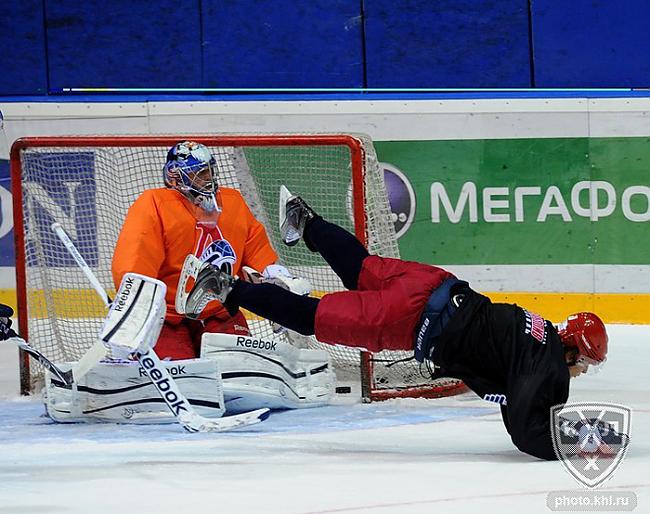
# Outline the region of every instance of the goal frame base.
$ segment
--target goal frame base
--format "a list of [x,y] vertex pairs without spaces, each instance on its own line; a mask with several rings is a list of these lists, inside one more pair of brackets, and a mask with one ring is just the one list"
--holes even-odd
[[424,398],[431,399],[459,395],[470,390],[462,381],[454,379],[447,379],[447,382],[436,383],[434,380],[431,384],[420,386],[409,386],[390,388],[378,388],[374,382],[374,375],[373,370],[374,366],[373,355],[370,351],[362,351],[360,355],[361,385],[361,394],[363,403],[369,403],[379,401],[383,401],[398,398]]

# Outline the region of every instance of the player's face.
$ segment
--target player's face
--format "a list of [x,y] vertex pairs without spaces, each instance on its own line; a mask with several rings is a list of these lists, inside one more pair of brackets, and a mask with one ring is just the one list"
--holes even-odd
[[603,366],[604,366],[605,360],[599,362],[583,355],[578,355],[577,348],[568,348],[565,352],[565,361],[567,364],[571,378],[577,377],[583,374],[593,374],[598,373]]
[[569,366],[569,371],[571,378],[575,378],[587,372],[589,366],[584,364],[575,364],[571,366]]
[[194,174],[191,178],[193,188],[199,191],[210,190],[212,189],[212,177],[211,170],[207,167],[202,170]]
[[577,359],[577,350],[574,348],[570,348],[565,351],[565,362],[567,363],[569,371],[571,378],[577,377],[586,372],[589,366],[583,359]]

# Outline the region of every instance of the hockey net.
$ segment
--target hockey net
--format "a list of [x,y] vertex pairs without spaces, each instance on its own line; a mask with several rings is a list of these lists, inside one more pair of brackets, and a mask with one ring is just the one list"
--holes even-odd
[[[359,135],[243,135],[234,136],[176,135],[172,136],[114,136],[23,138],[13,145],[11,161],[17,263],[16,267],[19,323],[22,336],[54,362],[75,361],[94,343],[105,314],[104,306],[51,228],[53,221],[62,225],[106,289],[112,293],[111,261],[115,244],[128,208],[144,189],[162,187],[162,169],[169,147],[181,140],[195,140],[209,146],[218,163],[220,185],[239,189],[257,218],[263,222],[281,262],[297,275],[309,278],[316,295],[343,289],[341,282],[319,255],[311,253],[302,245],[289,249],[280,242],[277,218],[279,186],[283,184],[302,195],[321,215],[356,234],[372,253],[396,258],[399,254],[383,176],[370,139]],[[384,352],[372,354],[346,347],[321,344],[315,339],[285,333],[292,343],[328,350],[340,377],[360,376],[364,401],[378,400],[401,396],[424,397],[448,396],[465,390],[461,381],[442,378],[433,381],[411,357],[413,352]],[[21,388],[24,393],[37,389],[42,381],[42,368],[25,354],[21,359]],[[251,328],[256,337],[276,337],[269,323],[249,315]]]

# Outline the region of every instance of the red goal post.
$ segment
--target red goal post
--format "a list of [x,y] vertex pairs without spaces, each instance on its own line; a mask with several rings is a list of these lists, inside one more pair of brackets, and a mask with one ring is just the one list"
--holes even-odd
[[[310,253],[301,245],[290,250],[280,243],[277,222],[277,200],[280,183],[301,194],[321,214],[354,233],[372,253],[390,257],[400,257],[383,176],[371,141],[367,136],[344,134],[186,135],[151,136],[72,136],[23,138],[15,142],[11,151],[11,172],[13,193],[17,294],[20,333],[54,362],[77,360],[94,341],[103,319],[103,306],[48,227],[55,221],[62,223],[106,289],[113,290],[110,268],[112,251],[128,207],[145,188],[162,187],[162,169],[168,148],[181,140],[195,140],[209,147],[217,159],[220,185],[239,188],[256,217],[263,222],[282,263],[293,272],[310,280],[317,294],[344,289],[340,281],[319,256]],[[340,377],[359,377],[365,402],[398,397],[439,397],[466,391],[462,382],[452,379],[431,380],[415,361],[400,362],[409,357],[406,352],[383,352],[373,354],[342,346],[325,345],[314,339],[285,334],[292,343],[327,350]],[[25,353],[21,354],[21,392],[33,391],[44,370]],[[252,332],[261,337],[272,337],[268,323],[249,315]]]

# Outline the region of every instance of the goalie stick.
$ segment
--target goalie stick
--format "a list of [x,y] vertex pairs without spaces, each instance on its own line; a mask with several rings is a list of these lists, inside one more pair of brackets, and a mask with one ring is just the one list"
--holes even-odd
[[258,423],[268,418],[270,409],[260,409],[231,416],[215,419],[207,418],[200,415],[194,410],[152,348],[146,353],[136,355],[138,361],[169,408],[174,416],[178,419],[180,424],[189,432],[223,432]]
[[73,381],[73,374],[72,370],[67,371],[63,371],[48,359],[39,351],[32,347],[28,343],[12,330],[13,335],[5,340],[14,343],[21,349],[33,357],[46,369],[67,385],[72,385]]
[[[56,222],[51,225],[51,228],[57,236],[61,240],[68,251],[89,281],[106,306],[109,307],[112,301],[99,281],[60,224]],[[84,376],[99,362],[107,356],[107,350],[101,341],[96,341],[73,367],[72,372],[73,381],[77,382]]]
[[[258,423],[266,419],[269,414],[269,409],[261,409],[228,417],[215,419],[202,416],[195,411],[153,349],[156,340],[160,331],[165,312],[165,285],[157,280],[135,274],[126,274],[123,283],[129,280],[142,280],[142,284],[153,285],[154,293],[151,297],[151,305],[145,305],[148,315],[137,332],[143,337],[136,337],[136,342],[141,339],[137,350],[133,353],[174,416],[188,432],[221,432]],[[128,343],[124,337],[119,337],[120,329],[128,324],[129,312],[136,312],[137,308],[130,311],[134,304],[124,300],[121,286],[120,293],[111,308],[101,338],[107,343],[114,339]],[[126,310],[125,315],[110,316],[116,312]],[[135,294],[133,302],[137,301],[137,292]]]
[[72,376],[71,371],[63,371],[53,363],[44,355],[38,350],[27,343],[22,337],[11,328],[12,322],[11,318],[14,314],[13,308],[4,304],[0,304],[0,340],[16,344],[22,351],[27,353],[38,361],[44,367],[67,385],[72,385]]
[[[141,354],[137,352],[134,355],[173,414],[186,431],[193,432],[221,432],[255,424],[265,420],[269,415],[269,409],[262,409],[222,418],[214,419],[203,417],[195,411],[155,352],[151,348]],[[108,295],[93,272],[87,265],[72,242],[67,236],[59,224],[54,224],[52,228],[62,240],[97,292],[109,309],[109,315],[116,310],[121,309],[120,305],[113,305]],[[88,370],[106,355],[106,348],[101,339],[90,349],[100,346],[104,354],[89,366]],[[112,329],[102,337],[104,341],[110,340],[110,333],[116,333],[122,324],[118,321]],[[162,284],[158,281],[144,276],[131,274],[149,284]],[[152,327],[151,320],[146,320],[142,325],[145,332]],[[151,313],[155,313],[155,309],[151,309]],[[163,292],[162,302],[165,296]]]
[[63,228],[60,223],[56,222],[51,225],[51,228],[63,243],[68,251],[87,278],[97,293],[102,299],[104,303],[108,306],[112,301],[103,287],[76,247]]

